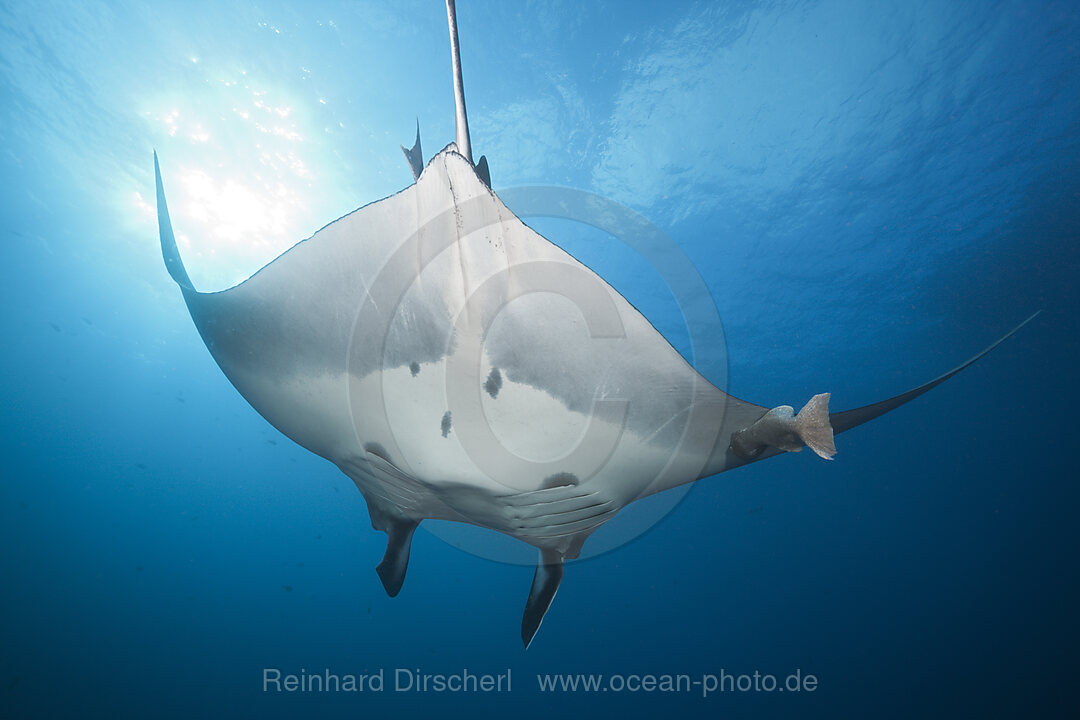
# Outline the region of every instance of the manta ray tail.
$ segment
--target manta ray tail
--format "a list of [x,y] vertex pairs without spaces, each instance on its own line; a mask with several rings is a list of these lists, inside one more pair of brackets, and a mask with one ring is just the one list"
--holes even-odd
[[186,290],[194,290],[193,286],[181,259],[176,243],[167,206],[157,154],[155,150],[154,155],[157,207],[160,240],[165,263],[168,271],[176,283]]
[[836,452],[833,429],[830,423],[828,407],[830,397],[830,393],[822,393],[812,397],[797,415],[794,422],[796,432],[804,444],[824,459],[831,459]]
[[406,158],[412,172],[414,179],[418,180],[424,168],[423,155],[421,143],[419,123],[417,118],[416,138],[412,149],[407,149],[402,144],[401,149]]
[[491,187],[490,173],[485,155],[481,156],[480,160],[474,164],[466,108],[460,54],[460,48],[456,17],[455,0],[446,0],[447,14],[450,38],[453,81],[455,102],[456,140],[457,151],[473,165],[478,176],[487,187]]
[[521,631],[523,643],[527,649],[539,628],[557,592],[564,573],[563,558],[561,553],[551,550],[541,550],[530,592],[522,619]]
[[456,141],[458,151],[471,163],[473,163],[463,83],[463,76],[461,66],[455,3],[454,0],[446,0],[448,22],[450,37],[453,81],[455,101]]

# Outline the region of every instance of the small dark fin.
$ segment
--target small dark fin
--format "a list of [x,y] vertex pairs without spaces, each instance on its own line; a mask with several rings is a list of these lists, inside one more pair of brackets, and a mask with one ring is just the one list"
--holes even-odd
[[423,154],[421,144],[419,124],[417,119],[416,139],[412,149],[408,149],[401,145],[401,149],[404,154],[412,172],[414,179],[419,179],[424,167]]
[[562,554],[552,550],[541,550],[532,585],[523,616],[521,629],[523,642],[527,650],[539,628],[557,592],[563,576],[564,568]]
[[412,537],[419,523],[411,520],[395,520],[388,523],[388,539],[387,548],[383,559],[376,569],[387,593],[391,597],[395,597],[399,592],[403,583],[408,565]]
[[193,286],[184,266],[177,248],[168,210],[156,151],[154,151],[154,158],[156,185],[157,211],[158,216],[160,240],[163,256],[168,272],[175,282],[183,288],[190,290],[194,290]]
[[475,167],[477,173],[480,178],[489,189],[491,186],[491,181],[488,163],[485,156],[482,156]]
[[878,417],[912,400],[939,385],[968,367],[986,355],[1038,316],[1042,311],[1038,311],[996,341],[974,356],[954,369],[923,385],[889,399],[859,408],[830,414],[830,421],[834,432],[839,433],[855,427]]

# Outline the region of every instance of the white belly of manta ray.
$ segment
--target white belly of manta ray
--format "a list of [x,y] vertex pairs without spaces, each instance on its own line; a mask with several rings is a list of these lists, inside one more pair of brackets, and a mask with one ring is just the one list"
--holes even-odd
[[[156,155],[155,162],[160,239],[167,268],[179,286],[203,340],[228,379],[263,417],[298,444],[334,463],[352,479],[365,498],[373,526],[389,534],[386,553],[377,570],[387,592],[396,596],[404,580],[413,530],[426,518],[459,521],[498,531],[537,547],[540,557],[522,620],[522,640],[529,645],[558,589],[565,559],[576,559],[589,535],[636,499],[807,445],[825,459],[834,454],[833,436],[902,405],[967,367],[1005,338],[948,373],[911,391],[863,408],[829,414],[827,393],[813,396],[797,414],[790,406],[768,409],[727,395],[699,375],[627,300],[589,269],[522,223],[489,188],[486,161],[471,163],[461,87],[457,87],[458,139],[423,167],[419,141],[406,154],[418,182],[401,192],[346,215],[288,251],[246,281],[221,293],[199,293],[192,285],[176,247]],[[450,2],[450,23],[457,77],[456,27]]]

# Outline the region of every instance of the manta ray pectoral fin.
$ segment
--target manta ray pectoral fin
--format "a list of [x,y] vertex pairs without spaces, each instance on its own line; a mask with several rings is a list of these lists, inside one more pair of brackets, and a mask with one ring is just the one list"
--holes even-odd
[[182,289],[190,291],[194,289],[181,258],[177,247],[168,209],[157,155],[155,150],[154,159],[157,211],[159,226],[159,234],[163,257],[168,271],[173,279]]
[[1030,316],[1010,331],[978,353],[952,370],[927,383],[894,397],[863,407],[831,414],[830,419],[834,432],[840,433],[876,418],[912,400],[937,386],[970,366],[993,350],[1037,317],[1041,313],[1041,309]]
[[421,145],[419,123],[417,118],[417,123],[416,138],[413,147],[409,150],[402,145],[401,149],[406,158],[412,172],[414,179],[418,180],[424,168],[423,155]]
[[831,459],[836,452],[828,408],[830,393],[822,393],[812,397],[796,416],[791,406],[780,406],[769,411],[752,424],[732,434],[730,447],[733,453],[745,460],[757,459],[766,449],[772,447],[783,451],[796,452],[807,446],[824,459]]
[[376,570],[388,595],[393,598],[398,594],[403,584],[408,565],[413,534],[419,523],[411,520],[389,520],[387,526],[388,540],[385,555]]
[[521,631],[523,643],[527,649],[531,643],[556,595],[564,573],[563,554],[553,550],[541,550],[522,620]]
[[[762,413],[757,419],[731,434],[728,449],[729,460],[716,472],[777,455],[781,452],[799,450],[805,443],[823,457],[829,458],[836,451],[832,441],[833,436],[874,419],[924,394],[970,366],[993,350],[1037,317],[1042,311],[1038,311],[971,358],[937,378],[897,396],[855,409],[828,414],[828,427],[821,421],[828,410],[828,394],[816,395],[796,417],[791,406],[781,406]],[[800,423],[799,418],[806,418]]]

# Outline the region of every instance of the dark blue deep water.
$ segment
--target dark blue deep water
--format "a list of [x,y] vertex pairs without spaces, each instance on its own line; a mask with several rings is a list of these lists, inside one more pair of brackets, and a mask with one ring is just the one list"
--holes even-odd
[[[794,453],[697,483],[671,513],[630,544],[569,566],[559,595],[531,649],[524,651],[517,631],[533,569],[466,554],[421,529],[403,593],[388,599],[373,570],[385,547],[350,479],[276,432],[235,392],[207,353],[161,260],[155,219],[152,150],[159,151],[181,252],[198,288],[228,288],[325,223],[413,182],[397,145],[410,143],[419,117],[427,158],[454,138],[446,20],[441,2],[224,3],[0,2],[0,423],[0,717],[580,717],[612,713],[648,717],[1076,717],[1080,637],[1080,484],[1075,468],[1080,327],[1080,5],[1064,2],[460,2],[458,9],[474,150],[489,157],[495,190],[541,184],[588,190],[642,214],[679,246],[703,277],[725,327],[697,369],[739,397],[773,407],[831,390],[834,409],[855,407],[901,392],[955,366],[1040,308],[1042,315],[984,360],[925,397],[839,438],[835,462]],[[538,220],[535,226],[609,280],[689,358],[693,349],[675,297],[650,265],[614,239],[569,221]],[[813,691],[785,692],[539,692],[537,674],[736,676],[813,674]],[[382,693],[263,692],[263,671],[386,675]],[[512,674],[512,692],[394,692],[395,671]]]

